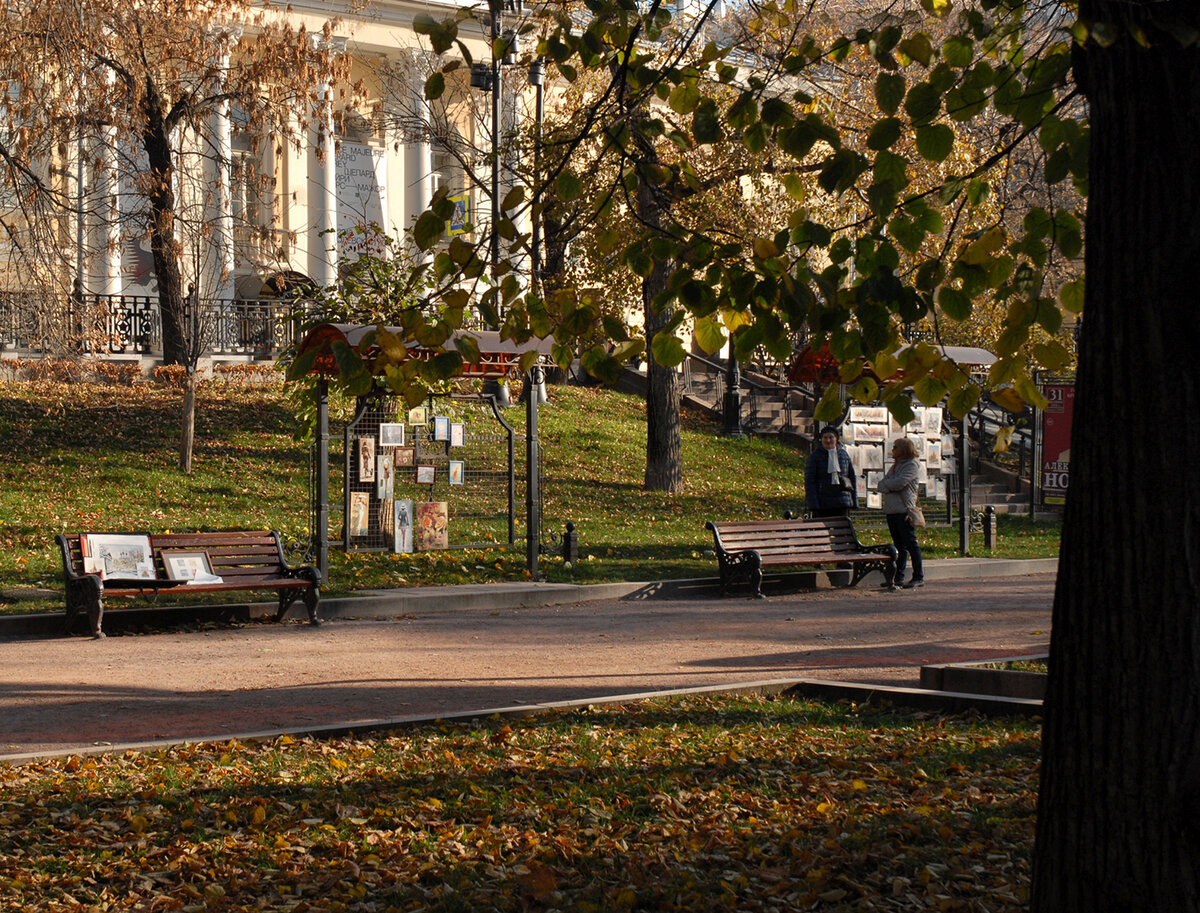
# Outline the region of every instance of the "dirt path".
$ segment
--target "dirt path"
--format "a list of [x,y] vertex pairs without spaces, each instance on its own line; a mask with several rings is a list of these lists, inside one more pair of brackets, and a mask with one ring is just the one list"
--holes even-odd
[[622,600],[537,608],[419,612],[395,618],[335,620],[322,626],[255,624],[244,627],[90,640],[81,638],[0,640],[0,757],[171,739],[222,738],[245,733],[286,730],[653,691],[787,678],[816,678],[916,686],[921,664],[984,659],[1043,652],[1048,645],[1053,574],[977,580],[938,580],[919,590],[888,593],[869,586],[751,599]]

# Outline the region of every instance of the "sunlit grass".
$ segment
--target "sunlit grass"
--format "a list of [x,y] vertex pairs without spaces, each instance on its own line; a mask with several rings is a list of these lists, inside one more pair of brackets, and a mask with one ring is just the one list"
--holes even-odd
[[[152,382],[132,385],[2,382],[0,386],[0,612],[61,609],[61,562],[53,541],[57,532],[274,528],[299,539],[308,539],[309,457],[281,385],[212,382],[199,389],[194,473],[186,477],[177,468],[181,401],[177,390]],[[714,576],[715,562],[705,519],[772,518],[803,510],[803,454],[772,438],[722,438],[716,422],[685,413],[683,431],[684,489],[676,495],[645,491],[645,403],[639,398],[598,388],[556,386],[538,416],[543,455],[543,575],[551,581],[584,583]],[[412,555],[331,552],[326,596],[386,587],[524,579],[527,573],[524,544],[512,548],[462,549]],[[997,557],[1043,557],[1057,554],[1058,525],[1001,515]],[[958,528],[930,527],[920,534],[928,558],[958,555]],[[568,521],[576,523],[580,557],[568,567],[557,543]],[[865,542],[886,541],[886,531],[866,525],[859,532]],[[525,409],[512,408],[505,418],[523,434]],[[524,508],[518,501],[518,535],[523,535]],[[349,404],[335,402],[335,411],[344,418]],[[974,536],[974,551],[982,552],[981,536]],[[341,477],[334,466],[334,498]]]

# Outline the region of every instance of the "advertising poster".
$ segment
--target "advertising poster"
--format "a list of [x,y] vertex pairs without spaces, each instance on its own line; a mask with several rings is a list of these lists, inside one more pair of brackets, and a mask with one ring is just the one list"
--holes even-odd
[[1074,398],[1074,384],[1049,384],[1042,387],[1047,403],[1043,413],[1042,439],[1043,443],[1041,475],[1042,503],[1046,505],[1061,505],[1065,503],[1069,480],[1070,445]]

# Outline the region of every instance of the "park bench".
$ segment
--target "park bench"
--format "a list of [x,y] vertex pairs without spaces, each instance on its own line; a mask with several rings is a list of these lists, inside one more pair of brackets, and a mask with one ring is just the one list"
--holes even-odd
[[851,587],[872,571],[880,570],[887,584],[893,583],[897,553],[893,545],[865,546],[860,543],[849,517],[826,518],[759,521],[707,522],[705,527],[713,532],[722,588],[727,589],[734,581],[747,580],[758,597],[763,598],[761,586],[764,568],[786,566],[816,566],[830,564],[850,568],[852,572]]
[[[86,611],[93,637],[103,637],[102,624],[105,596],[157,597],[162,592],[172,596],[254,590],[274,590],[279,598],[275,620],[280,622],[296,599],[303,599],[311,625],[318,625],[317,609],[319,601],[320,570],[311,566],[290,566],[284,556],[280,534],[275,531],[226,531],[154,534],[147,536],[153,561],[153,577],[143,578],[111,576],[104,580],[99,573],[85,572],[80,533],[56,536],[63,558],[67,630],[69,634],[78,614]],[[218,582],[201,582],[169,579],[163,556],[182,552],[204,552]]]

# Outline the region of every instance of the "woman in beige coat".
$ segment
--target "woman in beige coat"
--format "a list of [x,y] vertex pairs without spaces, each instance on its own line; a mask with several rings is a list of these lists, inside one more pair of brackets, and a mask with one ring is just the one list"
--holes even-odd
[[908,511],[917,503],[919,471],[916,448],[909,438],[896,438],[892,449],[893,463],[878,485],[878,489],[882,494],[882,506],[887,520],[889,531],[898,552],[894,582],[901,585],[908,556],[912,558],[912,576],[908,582],[902,584],[905,589],[924,586],[922,553]]

